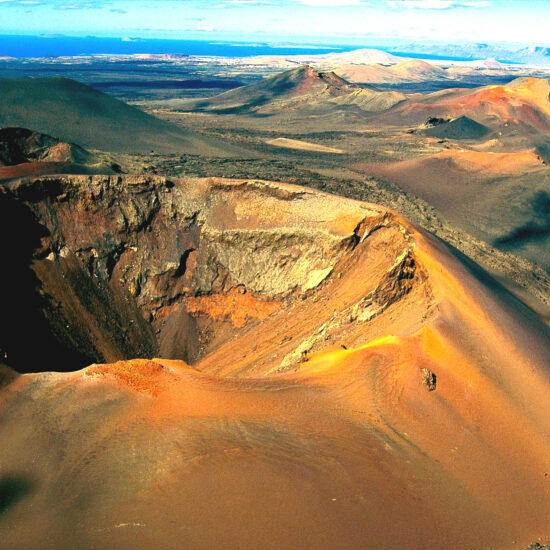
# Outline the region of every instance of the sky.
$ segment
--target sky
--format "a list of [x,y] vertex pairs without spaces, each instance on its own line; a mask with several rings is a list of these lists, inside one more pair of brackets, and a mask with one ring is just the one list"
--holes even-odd
[[120,37],[127,40],[139,38],[161,38],[304,43],[369,43],[399,41],[474,42],[550,45],[550,0],[0,0],[0,34],[35,34]]

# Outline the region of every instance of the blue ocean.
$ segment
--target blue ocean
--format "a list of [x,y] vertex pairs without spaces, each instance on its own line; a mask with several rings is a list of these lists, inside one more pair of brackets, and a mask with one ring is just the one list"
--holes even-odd
[[359,46],[349,46],[343,47],[328,45],[319,46],[297,45],[274,45],[259,43],[252,44],[244,43],[237,44],[228,42],[166,39],[142,39],[90,37],[79,37],[57,36],[52,37],[36,36],[22,36],[2,35],[0,39],[0,56],[6,56],[19,58],[28,57],[52,57],[103,54],[135,54],[139,53],[158,54],[177,54],[203,56],[247,57],[257,55],[285,55],[294,54],[301,55],[320,54],[335,51],[345,51],[355,49]]
[[[21,58],[74,56],[82,55],[109,54],[117,55],[145,53],[152,54],[177,54],[202,56],[246,57],[258,55],[307,55],[328,53],[336,51],[349,51],[366,47],[396,53],[386,47],[360,45],[315,45],[252,43],[237,43],[214,41],[163,39],[145,39],[90,37],[48,36],[29,36],[1,35],[0,40],[0,56]],[[412,53],[399,52],[398,55],[432,58],[440,56],[425,56]],[[440,57],[444,59],[466,60],[468,58],[458,58]]]

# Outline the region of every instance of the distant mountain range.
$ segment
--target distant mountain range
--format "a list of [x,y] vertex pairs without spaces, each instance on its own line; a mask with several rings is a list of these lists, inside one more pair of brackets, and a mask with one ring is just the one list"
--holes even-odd
[[[496,59],[503,62],[519,63],[538,66],[550,66],[550,47],[534,46],[524,47],[516,50],[499,46],[481,43],[467,44],[430,44],[411,43],[399,46],[399,52],[413,52],[416,54],[472,59]],[[391,48],[390,51],[397,54],[397,48]]]

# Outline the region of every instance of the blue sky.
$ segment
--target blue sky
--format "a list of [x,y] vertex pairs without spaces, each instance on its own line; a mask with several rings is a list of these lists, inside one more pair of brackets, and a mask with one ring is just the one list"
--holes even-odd
[[383,40],[417,40],[485,42],[550,45],[550,0],[181,0],[0,0],[0,33],[93,35],[100,36],[221,40],[310,42],[365,43]]

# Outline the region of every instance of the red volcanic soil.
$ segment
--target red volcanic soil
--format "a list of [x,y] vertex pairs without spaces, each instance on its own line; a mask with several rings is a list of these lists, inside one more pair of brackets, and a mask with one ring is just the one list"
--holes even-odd
[[59,162],[50,162],[36,161],[34,162],[24,163],[13,166],[0,166],[0,180],[5,179],[11,179],[29,176],[36,176],[48,174],[73,174],[77,173],[85,174],[97,172],[97,168],[88,168],[84,166]]
[[526,125],[538,131],[545,132],[550,131],[550,83],[548,79],[526,78],[519,78],[506,85],[490,86],[469,90],[462,89],[446,90],[426,95],[420,99],[416,97],[398,105],[390,111],[377,116],[376,121],[388,124],[401,125],[405,124],[414,125],[424,123],[428,117],[438,117],[457,118],[461,116],[467,116],[491,127],[498,124]]
[[156,362],[142,359],[135,359],[137,360],[123,361],[110,364],[97,365],[93,365],[86,369],[86,375],[93,377],[106,377],[120,382],[124,387],[139,393],[149,394],[156,397],[160,391],[167,388],[170,383],[177,379],[160,364]]
[[[115,231],[104,237],[106,228],[132,200],[135,218],[127,218],[124,238],[137,238],[131,259],[111,270],[127,303],[155,318],[164,303],[195,319],[200,351],[191,361],[181,361],[175,346],[169,359],[147,359],[97,364],[72,373],[49,372],[56,364],[48,349],[39,349],[32,374],[10,377],[0,396],[0,536],[8,549],[106,548],[123,549],[179,548],[361,550],[387,548],[459,549],[474,548],[514,549],[550,537],[550,330],[536,314],[472,262],[393,212],[383,208],[286,185],[254,181],[71,177],[68,181],[48,179],[48,199],[40,199],[40,180],[15,184],[8,191],[24,203],[65,247],[63,255],[35,270],[43,279],[67,268],[66,260],[83,247],[94,246],[99,264],[107,246],[119,246]],[[88,231],[77,238],[79,222],[62,214],[94,191],[97,203],[118,196],[120,206],[89,211]],[[166,255],[179,240],[188,254],[184,255],[190,272],[176,266],[163,273],[155,253]],[[149,204],[156,204],[153,218],[141,218]],[[107,275],[92,266],[92,283]],[[56,185],[63,198],[59,204],[51,197]],[[141,291],[131,285],[136,269]],[[165,330],[153,320],[153,330]]]
[[187,311],[192,314],[202,314],[210,317],[214,319],[229,318],[234,326],[238,328],[245,326],[249,318],[264,320],[281,308],[281,304],[277,302],[266,302],[259,300],[250,294],[246,294],[246,289],[237,287],[229,291],[227,295],[216,294],[208,296],[203,296],[190,298],[187,303]]

